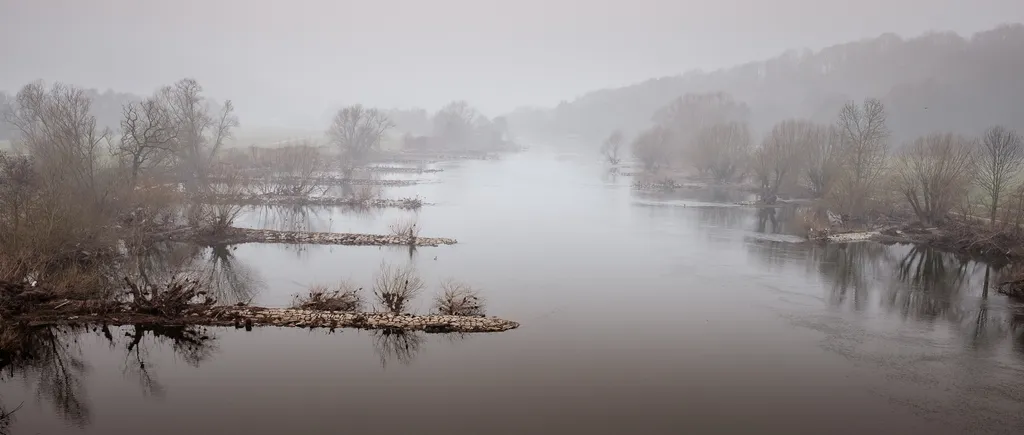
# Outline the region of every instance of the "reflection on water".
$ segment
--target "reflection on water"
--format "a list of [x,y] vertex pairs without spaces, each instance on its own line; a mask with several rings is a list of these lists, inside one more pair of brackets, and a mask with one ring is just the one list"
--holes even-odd
[[34,398],[47,403],[55,413],[70,424],[79,427],[84,427],[92,421],[92,406],[86,386],[90,367],[82,352],[81,342],[84,336],[91,335],[104,338],[111,352],[123,354],[122,374],[138,383],[144,396],[163,396],[165,389],[149,366],[150,351],[168,350],[190,365],[196,366],[212,357],[216,351],[215,338],[202,327],[168,327],[140,326],[121,328],[111,328],[105,325],[96,327],[31,327],[1,324],[3,341],[0,353],[0,371],[3,383],[19,379]]
[[133,261],[120,271],[127,278],[143,288],[160,289],[175,277],[186,273],[206,285],[209,294],[222,304],[246,303],[252,301],[265,287],[259,272],[235,257],[234,252],[237,248],[233,246],[221,246],[205,247],[184,243],[165,242],[151,245],[133,255]]
[[[399,189],[429,189],[431,203],[417,214],[426,234],[458,238],[459,245],[435,248],[243,245],[213,249],[167,244],[138,257],[132,278],[157,283],[183,269],[200,271],[217,288],[217,299],[280,306],[309,285],[349,278],[365,286],[382,261],[415,265],[430,286],[413,310],[422,314],[440,279],[454,277],[482,287],[491,313],[522,322],[521,329],[493,335],[447,336],[384,330],[323,332],[294,329],[70,328],[5,327],[0,363],[0,423],[19,433],[206,433],[335,433],[340,420],[354,433],[678,433],[685,428],[702,433],[1015,433],[1024,423],[1024,317],[1020,305],[991,290],[1000,279],[1001,269],[931,249],[866,242],[822,245],[801,241],[795,207],[760,209],[734,205],[750,196],[721,189],[650,193],[631,192],[628,177],[607,175],[606,168],[541,156],[512,156],[499,162],[468,162],[437,175],[444,182]],[[380,233],[408,211],[386,209],[364,217],[336,208],[306,210],[277,207],[252,210],[244,219],[249,226]]]
[[424,334],[419,332],[409,332],[401,330],[389,329],[382,329],[378,330],[372,330],[370,334],[373,340],[374,345],[374,349],[380,359],[382,368],[386,368],[389,361],[395,361],[401,364],[410,364],[420,351],[425,339]]

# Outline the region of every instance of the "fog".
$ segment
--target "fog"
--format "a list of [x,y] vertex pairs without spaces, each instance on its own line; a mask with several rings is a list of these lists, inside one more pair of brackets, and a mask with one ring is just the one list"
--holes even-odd
[[1003,23],[1024,21],[1024,5],[1014,0],[868,0],[690,1],[526,0],[353,1],[303,0],[287,2],[241,0],[157,2],[44,0],[34,1],[2,0],[0,4],[0,58],[4,59],[0,88],[11,93],[32,80],[61,81],[80,86],[146,95],[183,77],[196,77],[213,99],[234,99],[244,126],[323,128],[329,113],[338,106],[359,103],[380,107],[422,107],[434,111],[449,100],[466,99],[492,117],[522,106],[552,106],[590,91],[698,69],[711,70],[778,55],[788,49],[817,48],[892,32],[909,37],[936,29],[968,34]]

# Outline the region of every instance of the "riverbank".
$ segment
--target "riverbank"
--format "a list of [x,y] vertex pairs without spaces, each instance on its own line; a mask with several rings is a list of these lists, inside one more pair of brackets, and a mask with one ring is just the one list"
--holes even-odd
[[832,229],[814,231],[808,239],[837,243],[841,243],[868,240],[886,244],[893,244],[897,243],[922,245],[953,253],[962,254],[998,263],[1006,264],[1024,261],[1024,236],[1005,231],[993,230],[983,226],[954,221],[941,226],[925,227],[915,224],[876,226],[872,229],[860,231],[836,231]]

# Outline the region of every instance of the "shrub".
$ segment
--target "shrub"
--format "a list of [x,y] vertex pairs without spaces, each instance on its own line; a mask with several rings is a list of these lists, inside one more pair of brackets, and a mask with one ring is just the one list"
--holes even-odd
[[373,290],[374,296],[382,308],[393,313],[399,313],[404,312],[413,298],[421,292],[425,285],[412,266],[399,267],[383,263],[375,279]]

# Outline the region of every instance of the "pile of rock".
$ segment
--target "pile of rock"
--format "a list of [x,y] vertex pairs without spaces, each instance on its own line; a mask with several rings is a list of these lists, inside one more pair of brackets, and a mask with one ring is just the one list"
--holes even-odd
[[413,238],[390,235],[294,231],[287,231],[264,229],[234,228],[215,233],[199,231],[193,231],[189,233],[177,233],[170,237],[174,240],[191,241],[211,245],[221,245],[247,243],[270,243],[373,246],[400,245],[427,246],[452,245],[458,242],[454,239],[449,238],[417,237]]
[[391,313],[361,313],[292,309],[248,307],[219,307],[207,312],[206,316],[220,323],[227,321],[245,325],[320,328],[397,329],[407,331],[421,331],[437,333],[456,332],[464,333],[485,332],[499,332],[517,328],[519,323],[494,317],[470,316],[397,314]]

